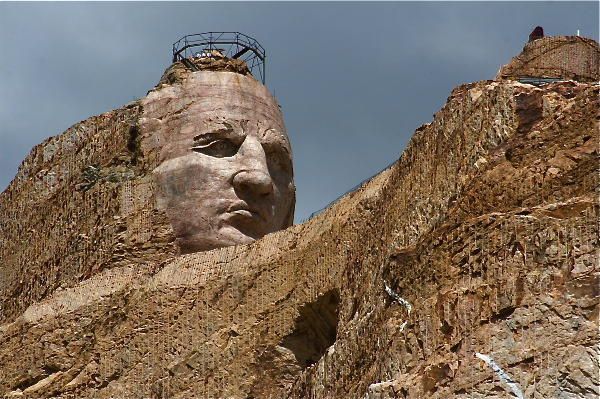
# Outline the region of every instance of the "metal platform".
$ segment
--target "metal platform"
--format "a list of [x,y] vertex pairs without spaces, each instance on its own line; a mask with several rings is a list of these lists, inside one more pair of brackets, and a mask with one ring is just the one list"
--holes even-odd
[[254,76],[258,78],[265,84],[265,65],[266,54],[264,49],[254,38],[238,32],[206,32],[204,33],[186,35],[173,44],[172,50],[173,54],[172,62],[180,61],[193,70],[199,70],[197,66],[191,61],[194,58],[213,57],[216,55],[234,59],[239,59],[244,61]]
[[534,85],[540,87],[538,86],[543,86],[551,83],[563,81],[566,79],[560,78],[553,78],[531,77],[520,77],[516,79],[521,83]]

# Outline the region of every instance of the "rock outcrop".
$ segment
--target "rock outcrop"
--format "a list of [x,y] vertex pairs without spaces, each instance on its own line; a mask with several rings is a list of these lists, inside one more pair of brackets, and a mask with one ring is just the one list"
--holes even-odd
[[[132,257],[126,252],[115,267],[98,267],[97,261],[77,267],[90,270],[83,279],[54,277],[54,281],[71,281],[62,288],[49,288],[34,296],[16,291],[2,299],[1,305],[12,304],[0,328],[0,393],[7,397],[48,398],[496,398],[509,396],[527,398],[590,398],[598,396],[598,201],[598,84],[559,82],[540,87],[505,80],[478,82],[457,87],[430,124],[419,127],[397,163],[316,217],[250,244],[179,256],[168,244],[143,262],[143,245],[155,245],[154,233],[138,243],[139,255]],[[35,177],[41,167],[24,167],[18,178],[48,196],[50,185]],[[132,188],[132,209],[148,209],[150,198]],[[20,197],[12,184],[0,209],[13,208]],[[95,184],[72,195],[86,195],[104,187],[108,178],[95,178]],[[115,207],[112,213],[95,215],[99,226],[120,214]],[[132,162],[133,150],[123,160],[135,176],[139,163]],[[127,149],[128,124],[124,121],[120,148]],[[47,144],[35,150],[27,165],[42,157]],[[21,228],[28,232],[28,216],[21,212]],[[141,112],[136,105],[117,112]],[[7,281],[5,288],[16,284],[18,275]],[[97,151],[112,160],[115,152]],[[19,273],[28,281],[25,264]]]
[[[273,211],[271,223],[262,227],[267,233],[292,225],[295,198],[289,145],[281,112],[276,101],[266,88],[252,77],[223,70],[188,73],[174,85],[161,85],[143,98],[124,107],[80,122],[58,136],[52,137],[35,147],[21,165],[17,175],[0,197],[0,323],[13,320],[32,303],[43,299],[59,288],[69,288],[103,270],[135,266],[152,268],[182,252],[176,242],[182,232],[172,230],[173,210],[164,191],[170,188],[160,184],[153,171],[165,161],[165,148],[169,147],[172,156],[174,147],[192,147],[192,142],[181,139],[184,131],[189,135],[216,131],[222,123],[229,123],[233,129],[241,130],[240,122],[250,134],[262,134],[269,128],[269,154],[251,154],[229,162],[229,169],[204,170],[203,176],[187,176],[186,185],[191,187],[190,179],[204,184],[204,193],[210,192],[208,184],[216,185],[214,174],[225,175],[241,168],[270,168],[275,192],[267,198],[261,197]],[[201,216],[206,225],[212,215],[209,202],[225,201],[237,196],[217,192],[218,198],[206,196],[202,215],[189,211],[185,217]],[[187,165],[181,157],[175,160],[179,166],[179,184],[183,184],[182,176],[198,173],[198,168],[183,169]],[[219,236],[212,241],[249,242],[245,237],[224,234],[215,228]],[[251,207],[256,195],[240,193],[241,199]],[[207,159],[204,164],[216,165],[218,160]],[[234,187],[214,188],[232,191]],[[187,191],[181,188],[179,192],[182,197]],[[248,157],[255,163],[248,166]]]
[[597,42],[591,39],[578,36],[548,36],[546,37],[539,37],[527,43],[520,54],[512,59],[508,64],[503,66],[497,74],[496,79],[540,78],[563,79],[568,79],[583,82],[598,82],[600,78],[600,49]]
[[[198,70],[205,71],[223,71],[234,72],[243,75],[251,75],[250,70],[244,60],[228,58],[217,53],[215,56],[207,57],[195,57],[188,59],[188,62],[193,63]],[[193,71],[189,68],[181,61],[177,61],[170,66],[164,73],[157,86],[158,87],[163,84],[168,85],[181,82],[190,75]]]
[[43,299],[57,289],[71,287],[104,269],[158,264],[177,253],[166,216],[149,205],[153,200],[150,188],[152,183],[147,166],[141,162],[137,124],[141,111],[139,103],[135,102],[125,107],[90,118],[75,125],[62,134],[48,139],[34,148],[22,164],[15,178],[0,197],[0,323],[10,321],[19,315],[32,303]]

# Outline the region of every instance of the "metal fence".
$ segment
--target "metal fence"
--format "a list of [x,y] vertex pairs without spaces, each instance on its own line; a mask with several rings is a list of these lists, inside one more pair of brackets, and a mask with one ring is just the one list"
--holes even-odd
[[300,222],[303,223],[310,220],[332,206],[345,196],[356,191],[369,182],[375,177],[387,170],[391,168],[398,160],[395,160],[389,164],[384,168],[379,171],[373,175],[362,181],[355,186],[345,192],[329,203],[324,207],[312,213],[306,218]]
[[220,52],[224,56],[228,58],[239,59],[243,60],[247,65],[253,75],[258,77],[265,85],[265,66],[266,54],[264,48],[253,38],[247,35],[237,32],[207,32],[203,33],[186,35],[174,43],[173,42],[172,51],[173,55],[172,62],[180,61],[195,67],[195,64],[188,62],[194,57],[200,57],[211,54],[215,50]]
[[563,81],[566,79],[562,78],[554,78],[532,77],[518,77],[517,79],[520,83],[529,84],[537,86],[543,86],[551,83]]

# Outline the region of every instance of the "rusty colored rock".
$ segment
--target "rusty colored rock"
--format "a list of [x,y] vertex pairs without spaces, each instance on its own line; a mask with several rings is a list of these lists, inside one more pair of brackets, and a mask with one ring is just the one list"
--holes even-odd
[[[599,84],[560,82],[539,87],[506,80],[478,82],[457,87],[431,122],[417,130],[397,163],[311,220],[247,244],[184,255],[174,252],[158,261],[136,262],[136,258],[123,258],[117,267],[102,267],[89,277],[48,293],[0,325],[0,393],[6,397],[43,398],[342,398],[585,398],[598,396],[598,232]],[[142,144],[126,154],[137,159],[135,176],[145,176],[160,163],[145,154],[149,147]],[[87,194],[106,185],[104,167],[86,170]],[[155,132],[142,122],[139,144]],[[100,213],[99,221],[115,217]],[[136,205],[148,210],[146,202]]]
[[501,68],[495,79],[499,79],[540,78],[571,80],[582,82],[596,82],[600,80],[600,49],[597,42],[592,39],[576,36],[547,36],[531,41],[525,45],[522,52]]
[[[292,224],[295,200],[291,149],[279,105],[266,88],[252,77],[230,72],[200,71],[173,85],[164,85],[149,92],[147,96],[122,108],[89,118],[35,147],[21,165],[16,177],[0,196],[0,322],[11,321],[32,303],[41,300],[57,289],[71,287],[105,269],[136,266],[151,269],[178,254],[249,242]],[[228,154],[220,154],[222,146],[230,146]]]
[[528,42],[532,42],[536,40],[540,39],[544,37],[544,32],[542,27],[540,26],[535,27],[531,33],[530,33]]
[[[247,76],[252,77],[251,72],[246,63],[242,60],[223,57],[194,57],[189,59],[199,70],[214,71],[223,71],[232,72]],[[158,88],[162,84],[172,84],[181,82],[193,72],[180,61],[177,61],[170,66],[163,74],[157,86]]]

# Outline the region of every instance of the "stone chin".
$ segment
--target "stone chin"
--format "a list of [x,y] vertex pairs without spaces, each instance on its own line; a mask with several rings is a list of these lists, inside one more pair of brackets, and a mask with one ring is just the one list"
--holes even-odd
[[234,227],[226,225],[211,235],[207,235],[203,233],[197,233],[189,236],[177,237],[176,242],[182,253],[183,254],[198,252],[204,251],[227,246],[239,245],[252,243],[253,242],[260,237],[254,238],[246,235]]
[[202,71],[194,73],[181,83],[150,93],[145,100],[142,123],[143,145],[153,146],[158,153],[158,166],[153,170],[158,208],[166,212],[174,232],[181,253],[199,252],[225,246],[249,243],[269,233],[284,229],[292,224],[295,199],[291,148],[278,104],[265,87],[253,78],[229,72]]

